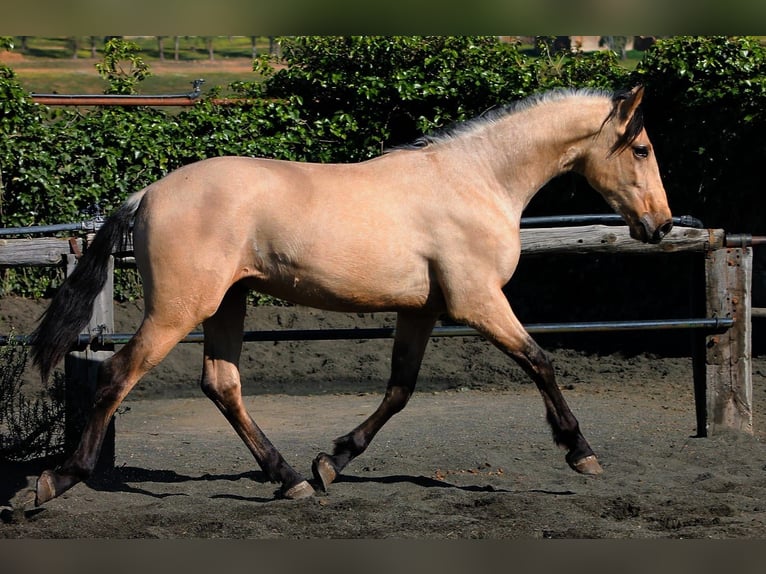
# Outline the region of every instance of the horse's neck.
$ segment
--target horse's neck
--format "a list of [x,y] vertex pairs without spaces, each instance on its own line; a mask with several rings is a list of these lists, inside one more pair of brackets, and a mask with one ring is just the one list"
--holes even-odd
[[555,177],[572,170],[576,162],[599,129],[607,112],[602,102],[587,100],[580,102],[554,101],[512,114],[476,132],[475,148],[491,166],[491,171],[502,188],[525,207],[539,189]]

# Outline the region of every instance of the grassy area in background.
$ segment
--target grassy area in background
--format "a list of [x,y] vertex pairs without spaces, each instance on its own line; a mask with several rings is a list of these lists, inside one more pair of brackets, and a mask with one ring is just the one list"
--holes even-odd
[[[77,49],[77,58],[93,58],[92,45],[95,45],[95,56],[100,59],[105,41],[104,36],[56,37],[44,37],[30,36],[24,41],[23,37],[14,37],[15,51],[21,53],[30,58],[63,59],[74,59],[75,40]],[[209,60],[208,39],[212,40],[212,45],[215,57],[219,59],[232,58],[253,58],[252,38],[247,36],[179,36],[179,61]],[[141,49],[142,56],[148,61],[159,59],[159,45],[157,36],[129,36],[124,37],[137,44]],[[163,41],[165,60],[174,60],[175,36],[165,36]],[[269,36],[256,36],[256,48],[259,53],[269,52],[270,43]]]
[[[192,81],[200,78],[205,80],[203,87],[203,93],[215,86],[225,87],[236,81],[254,81],[259,78],[254,72],[246,70],[215,70],[197,67],[186,67],[176,70],[154,71],[152,76],[143,81],[138,87],[139,93],[147,95],[162,94],[189,93],[192,89]],[[93,64],[90,70],[20,69],[14,68],[21,84],[29,93],[92,94],[102,94],[108,84],[99,76]]]
[[[164,61],[159,58],[157,37],[131,37],[141,48],[141,56],[150,67],[152,74],[138,86],[140,94],[156,94],[186,93],[191,91],[193,80],[204,78],[203,93],[215,86],[225,87],[236,81],[255,81],[259,78],[253,71],[252,45],[249,37],[213,37],[214,60],[210,60],[205,39],[201,37],[179,37],[179,60],[174,59],[174,37],[166,37]],[[96,38],[96,57],[92,57],[89,37],[81,37],[77,58],[73,58],[72,43],[68,38],[28,37],[26,44],[26,49],[22,49],[21,39],[16,36],[14,52],[1,59],[15,71],[22,86],[31,93],[92,94],[102,94],[108,85],[98,74],[95,65],[103,56],[103,37]],[[256,46],[259,53],[269,53],[269,38],[258,37]]]

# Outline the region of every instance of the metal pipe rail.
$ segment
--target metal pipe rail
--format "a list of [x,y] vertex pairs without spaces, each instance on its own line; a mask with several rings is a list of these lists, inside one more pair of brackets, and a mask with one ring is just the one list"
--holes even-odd
[[[563,323],[541,323],[525,325],[525,329],[531,334],[546,334],[576,332],[607,332],[643,330],[698,329],[714,332],[723,332],[735,324],[732,318],[703,318],[694,319],[637,320]],[[381,327],[377,328],[298,329],[247,331],[243,332],[243,341],[248,342],[300,341],[386,339],[395,338],[395,327]],[[100,333],[93,336],[86,334],[80,335],[77,344],[77,350],[83,350],[89,346],[94,350],[100,350],[115,344],[119,345],[126,344],[132,337],[134,333]],[[431,338],[480,336],[479,332],[470,327],[460,325],[436,326],[431,333]],[[28,340],[27,336],[5,337],[0,336],[0,345],[17,344],[25,344]],[[181,343],[200,343],[204,341],[204,332],[194,331],[181,340]]]
[[32,226],[0,228],[0,236],[54,233],[68,231],[79,231],[94,232],[98,230],[104,222],[104,218],[97,218],[92,220],[75,223],[68,223]]
[[[526,325],[525,329],[531,334],[579,332],[604,332],[638,330],[695,329],[704,329],[712,331],[724,331],[733,325],[733,319],[725,318],[706,319],[654,320],[617,321],[566,323],[542,323]],[[395,327],[381,327],[377,328],[298,329],[247,331],[243,332],[243,342],[300,341],[341,340],[390,339],[395,337]],[[128,343],[133,334],[112,334],[104,333],[92,338],[87,335],[81,335],[78,344],[83,348],[89,345],[95,350],[111,345]],[[459,325],[435,326],[431,334],[431,338],[480,336],[479,332],[470,327]],[[192,332],[181,341],[187,343],[200,343],[204,341],[204,332]]]
[[143,95],[131,94],[127,95],[119,94],[65,94],[43,93],[33,93],[29,96],[34,102],[45,105],[87,106],[108,105],[131,106],[190,106],[195,104],[201,94],[201,86],[205,80],[200,79],[192,81],[193,90],[187,93],[150,95]]
[[[538,227],[547,227],[577,225],[625,225],[625,220],[619,214],[586,214],[582,215],[570,215],[536,216],[522,217],[521,222],[521,228]],[[672,217],[674,225],[681,227],[689,227],[697,229],[703,229],[704,225],[702,221],[690,215],[683,215]]]
[[[687,319],[636,320],[562,323],[541,323],[525,325],[525,329],[531,334],[546,334],[576,332],[600,332],[697,329],[713,332],[723,332],[735,324],[732,318],[692,318]],[[243,341],[248,342],[300,341],[385,339],[393,338],[395,334],[395,327],[381,327],[377,328],[298,329],[247,331],[243,332]],[[83,350],[89,346],[94,350],[100,350],[112,345],[124,345],[133,337],[134,333],[99,333],[95,335],[80,334],[76,346],[76,350]],[[431,333],[431,338],[480,336],[479,332],[470,327],[460,325],[436,326]],[[28,344],[28,335],[0,336],[0,346]],[[179,342],[186,343],[200,343],[204,341],[204,332],[194,331]]]
[[726,234],[724,245],[728,248],[740,248],[749,247],[766,244],[766,236],[754,236],[750,234],[742,233],[738,234]]

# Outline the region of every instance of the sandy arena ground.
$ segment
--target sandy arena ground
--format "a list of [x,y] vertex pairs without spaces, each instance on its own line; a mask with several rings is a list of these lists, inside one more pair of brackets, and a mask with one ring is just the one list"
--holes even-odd
[[[563,348],[551,352],[559,383],[606,472],[598,478],[586,478],[571,471],[551,439],[538,392],[519,369],[494,348],[478,338],[432,339],[424,364],[418,389],[410,404],[381,431],[366,453],[351,464],[328,492],[299,502],[274,499],[275,485],[266,483],[248,451],[220,414],[197,388],[202,351],[198,344],[181,345],[129,395],[117,418],[116,471],[79,485],[40,509],[12,510],[11,499],[38,469],[23,465],[4,466],[0,484],[0,538],[391,538],[758,538],[766,536],[766,359],[754,358],[755,436],[724,433],[705,439],[696,438],[690,359],[683,357],[588,355]],[[309,477],[311,460],[375,409],[385,388],[391,342],[385,341],[246,343],[241,363],[244,391],[251,414],[291,464]],[[391,325],[392,315],[342,315],[297,308],[264,308],[250,310],[246,329]],[[44,306],[26,300],[4,299],[0,301],[0,329],[26,333]],[[134,331],[142,314],[140,302],[117,306],[117,331]]]

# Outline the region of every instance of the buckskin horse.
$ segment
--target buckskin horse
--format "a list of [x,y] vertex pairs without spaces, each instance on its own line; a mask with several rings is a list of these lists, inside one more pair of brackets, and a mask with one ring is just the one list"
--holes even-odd
[[[204,355],[201,386],[242,438],[268,479],[281,485],[278,494],[291,500],[313,495],[316,488],[325,489],[349,463],[363,452],[383,425],[406,405],[414,389],[423,354],[438,316],[443,314],[472,327],[519,364],[539,387],[555,442],[566,450],[566,462],[579,473],[598,474],[603,470],[558,387],[549,360],[519,322],[502,290],[520,261],[520,214],[540,187],[558,175],[571,171],[581,174],[626,221],[633,239],[658,243],[673,225],[656,160],[639,108],[644,88],[628,91],[562,90],[536,95],[369,160],[353,164],[318,164],[243,157],[218,157],[185,165],[131,196],[104,223],[69,278],[61,286],[32,335],[32,356],[44,380],[75,342],[90,317],[93,301],[106,280],[108,256],[132,226],[135,259],[143,280],[146,315],[132,339],[101,365],[92,412],[76,451],[57,469],[44,471],[37,480],[35,504],[42,505],[92,474],[109,420],[133,386],[199,323],[204,328]],[[333,454],[319,453],[312,465],[313,485],[288,464],[243,407],[238,367],[247,296],[250,289],[298,304],[334,311],[397,311],[390,379],[380,406],[365,421],[334,442]]]

